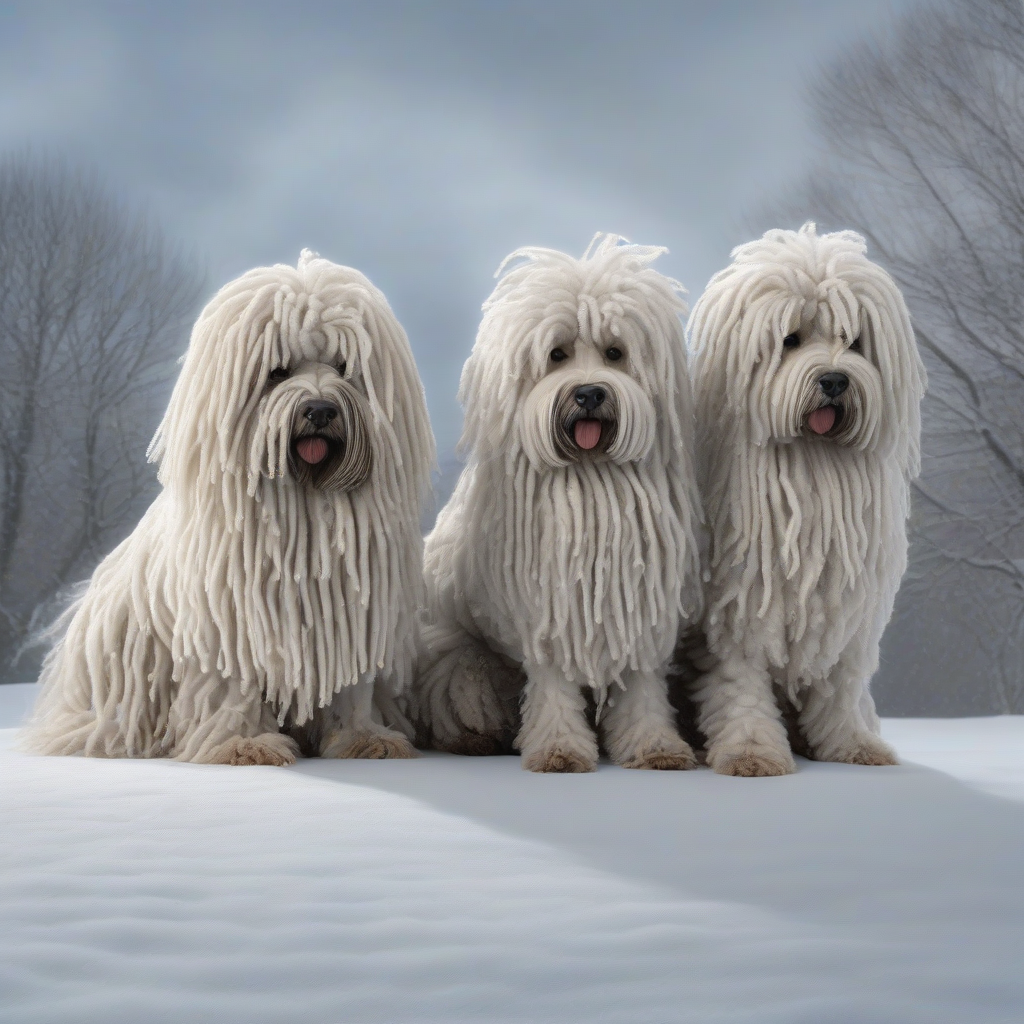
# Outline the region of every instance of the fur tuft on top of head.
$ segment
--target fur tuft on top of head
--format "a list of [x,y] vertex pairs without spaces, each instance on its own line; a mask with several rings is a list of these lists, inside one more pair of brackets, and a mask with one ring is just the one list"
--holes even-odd
[[[926,381],[905,302],[888,272],[867,258],[865,238],[851,230],[819,235],[810,221],[798,231],[774,229],[732,251],[733,264],[714,275],[694,309],[689,327],[699,419],[710,418],[724,431],[721,444],[785,442],[820,431],[818,420],[808,430],[809,415],[825,404],[838,410],[823,422],[834,424],[822,433],[832,441],[893,458],[908,480],[920,471],[920,403]],[[845,394],[832,400],[823,395],[818,382],[829,371],[846,377]]]

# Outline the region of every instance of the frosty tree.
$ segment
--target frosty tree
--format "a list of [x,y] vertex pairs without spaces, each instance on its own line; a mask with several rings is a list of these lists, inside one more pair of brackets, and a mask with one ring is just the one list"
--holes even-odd
[[[871,254],[888,268],[905,292],[931,379],[925,406],[925,466],[915,497],[913,562],[896,615],[912,649],[897,652],[919,688],[982,687],[987,705],[954,698],[945,710],[1024,711],[1024,416],[1024,92],[1024,5],[1018,0],[957,0],[944,6],[923,6],[905,17],[886,41],[861,44],[824,72],[812,91],[816,128],[825,150],[788,213],[816,218],[825,228],[853,227],[867,236]],[[937,652],[958,645],[972,657],[951,671],[937,660]],[[919,706],[911,700],[902,710],[943,711],[942,702]],[[930,621],[946,638],[935,645]]]
[[127,211],[91,177],[50,162],[19,156],[0,162],[0,601],[0,682],[25,677],[31,669],[13,664],[25,640],[62,588],[90,571],[101,555],[128,532],[155,488],[155,475],[144,454],[165,402],[175,358],[185,346],[184,325],[199,293],[194,271],[144,218]]

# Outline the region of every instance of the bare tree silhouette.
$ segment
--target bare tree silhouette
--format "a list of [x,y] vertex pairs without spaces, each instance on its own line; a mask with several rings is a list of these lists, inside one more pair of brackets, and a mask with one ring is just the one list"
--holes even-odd
[[[897,701],[903,711],[1024,711],[1024,256],[1024,5],[1018,0],[953,0],[943,5],[924,5],[908,14],[886,40],[864,42],[824,71],[811,90],[816,127],[824,152],[802,186],[781,208],[792,221],[809,216],[829,228],[852,227],[866,235],[872,256],[887,267],[904,290],[932,381],[925,405],[925,462],[912,521],[912,569],[897,607],[897,624],[915,635],[914,650],[901,652],[904,697]],[[974,664],[957,664],[961,679],[943,679],[942,653],[956,652],[957,646],[974,651]],[[929,644],[929,617],[945,621],[943,642]],[[949,689],[948,701],[921,703],[922,690]],[[984,701],[951,691],[969,682],[985,691]]]
[[185,325],[199,295],[200,280],[189,262],[171,248],[147,218],[126,209],[90,175],[55,163],[22,156],[0,161],[0,682],[31,675],[31,667],[13,664],[27,636],[61,589],[86,572],[130,529],[155,489],[155,475],[144,454],[167,396],[175,358],[186,347]]

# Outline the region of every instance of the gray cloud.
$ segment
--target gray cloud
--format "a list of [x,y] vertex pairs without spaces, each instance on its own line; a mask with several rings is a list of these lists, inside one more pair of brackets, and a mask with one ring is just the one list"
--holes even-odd
[[744,213],[805,169],[810,144],[801,103],[802,84],[817,66],[867,30],[880,30],[907,2],[596,3],[223,4],[15,6],[0,13],[0,147],[53,152],[96,165],[131,197],[149,201],[168,231],[205,256],[212,289],[252,264],[294,260],[304,245],[363,270],[385,290],[410,334],[423,376],[442,453],[453,448],[460,427],[455,388],[494,269],[508,250],[535,243],[581,252],[596,229],[671,247],[662,268],[697,293],[744,235]]

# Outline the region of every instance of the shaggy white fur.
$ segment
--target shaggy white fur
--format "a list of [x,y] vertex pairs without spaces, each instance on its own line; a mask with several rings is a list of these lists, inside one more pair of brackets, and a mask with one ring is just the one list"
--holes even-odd
[[697,661],[707,672],[697,686],[698,723],[708,740],[708,763],[721,774],[774,776],[795,770],[782,712],[792,713],[801,738],[814,758],[864,764],[895,764],[893,751],[882,741],[868,683],[878,664],[878,648],[906,565],[909,486],[920,465],[920,406],[926,379],[903,298],[888,273],[867,259],[864,239],[850,231],[819,236],[810,222],[798,232],[775,230],[733,251],[733,264],[714,276],[695,307],[690,324],[697,416],[699,476],[712,537],[704,623],[706,649]]
[[582,260],[540,248],[520,249],[505,260],[462,377],[460,395],[466,414],[462,448],[469,462],[425,545],[427,608],[423,662],[414,690],[413,711],[423,739],[443,749],[478,753],[518,747],[525,767],[537,771],[593,771],[598,754],[597,739],[588,720],[588,696],[592,696],[605,747],[617,763],[637,767],[690,767],[693,754],[676,732],[664,677],[682,622],[699,615],[698,553],[694,535],[700,516],[692,459],[692,406],[680,315],[686,312],[676,284],[649,267],[663,249],[625,244],[616,236],[598,236]]
[[419,515],[435,453],[423,393],[407,338],[381,293],[358,271],[331,263],[305,250],[296,268],[280,265],[251,271],[223,288],[204,309],[195,326],[181,373],[151,448],[163,489],[132,534],[100,564],[82,595],[55,628],[57,642],[44,664],[41,695],[25,741],[36,752],[114,757],[171,757],[196,762],[281,764],[293,761],[299,746],[326,756],[413,756],[406,738],[382,725],[372,707],[375,678],[399,689],[407,681],[415,648],[415,618],[422,591]]

